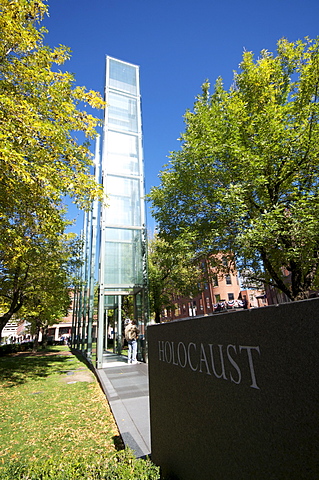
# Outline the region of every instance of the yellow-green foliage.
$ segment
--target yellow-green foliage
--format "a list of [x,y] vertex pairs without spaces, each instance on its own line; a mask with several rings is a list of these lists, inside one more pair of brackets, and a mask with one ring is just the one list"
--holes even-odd
[[1,160],[0,181],[6,182],[7,190],[11,195],[15,193],[15,187],[21,183],[31,187],[41,185],[42,195],[47,195],[55,199],[60,197],[61,193],[72,193],[80,199],[96,194],[98,190],[94,183],[93,178],[88,175],[88,167],[90,163],[88,146],[78,144],[73,138],[72,133],[79,130],[89,137],[94,137],[98,120],[80,108],[80,104],[88,104],[96,108],[102,108],[104,103],[98,92],[88,91],[82,87],[74,87],[74,78],[72,74],[58,70],[55,66],[63,64],[70,56],[69,48],[62,46],[52,49],[44,45],[44,29],[40,29],[38,25],[48,10],[46,2],[19,0],[12,1],[0,0],[0,7],[0,140],[0,150]]
[[[68,223],[65,218],[65,212],[61,205],[61,199],[65,194],[70,196],[80,205],[86,208],[94,197],[102,197],[101,190],[90,173],[91,157],[87,142],[78,142],[74,136],[79,134],[84,138],[93,138],[96,134],[95,128],[99,120],[83,108],[103,108],[104,103],[99,93],[75,85],[73,75],[58,68],[71,57],[69,48],[61,45],[52,49],[44,44],[45,29],[40,27],[41,21],[48,11],[47,2],[40,0],[0,0],[0,218],[0,331],[13,314],[19,312],[42,283],[42,293],[50,281],[44,279],[44,275],[54,276],[57,284],[61,287],[61,266],[67,260],[63,250],[68,251],[69,237],[62,235]],[[32,312],[37,301],[32,300]],[[57,252],[62,252],[58,259]]]

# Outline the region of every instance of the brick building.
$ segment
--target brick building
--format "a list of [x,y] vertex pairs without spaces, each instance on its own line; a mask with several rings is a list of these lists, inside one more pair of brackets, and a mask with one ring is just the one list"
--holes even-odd
[[267,300],[264,291],[256,289],[242,290],[237,272],[233,264],[223,255],[217,256],[225,268],[225,273],[218,273],[216,267],[211,267],[209,261],[203,261],[201,265],[203,273],[203,281],[199,286],[200,293],[192,298],[182,297],[176,297],[174,303],[174,308],[167,309],[163,310],[162,321],[168,321],[196,316],[209,315],[223,311],[228,311],[232,309],[245,308],[256,308],[267,305]]
[[[199,286],[200,293],[192,298],[180,297],[175,297],[175,308],[171,309],[165,309],[163,313],[162,320],[167,321],[195,316],[208,315],[218,311],[225,310],[229,308],[234,308],[238,306],[243,306],[238,304],[238,300],[241,300],[240,293],[241,289],[239,279],[236,270],[230,269],[225,273],[217,273],[216,268],[210,267],[210,263],[206,261],[202,261],[201,265],[203,273],[203,281]],[[226,268],[230,266],[226,257],[219,256],[222,262]]]

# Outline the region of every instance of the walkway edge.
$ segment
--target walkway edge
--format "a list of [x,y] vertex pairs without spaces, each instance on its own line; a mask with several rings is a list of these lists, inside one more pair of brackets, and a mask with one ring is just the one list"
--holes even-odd
[[[108,401],[113,415],[124,444],[132,449],[137,458],[148,456],[150,456],[150,449],[145,442],[138,429],[137,428],[135,423],[124,403],[108,378],[104,369],[97,369],[93,366],[95,374]],[[147,396],[143,398],[148,407],[149,398]]]

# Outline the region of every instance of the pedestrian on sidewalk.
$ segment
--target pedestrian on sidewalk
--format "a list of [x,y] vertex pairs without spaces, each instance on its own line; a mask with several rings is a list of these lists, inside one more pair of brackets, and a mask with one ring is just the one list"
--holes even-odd
[[136,355],[137,357],[137,342],[139,331],[139,329],[137,328],[135,320],[133,320],[127,319],[125,323],[127,324],[125,328],[125,338],[128,344],[128,363],[131,364],[136,364],[137,362]]

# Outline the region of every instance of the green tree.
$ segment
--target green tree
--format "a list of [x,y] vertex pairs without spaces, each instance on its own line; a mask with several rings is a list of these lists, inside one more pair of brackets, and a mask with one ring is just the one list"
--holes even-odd
[[67,283],[59,284],[60,279],[56,276],[49,278],[46,277],[46,286],[44,290],[33,291],[26,305],[27,314],[25,315],[24,319],[31,323],[31,330],[35,336],[34,349],[36,352],[38,345],[38,340],[41,329],[43,334],[43,344],[47,344],[47,334],[49,326],[58,323],[63,317],[67,316],[68,309],[70,306],[70,292],[67,287]]
[[[0,297],[1,301],[0,310],[2,314],[0,318],[0,332],[12,315],[18,312],[24,317],[42,317],[43,327],[49,316],[53,320],[53,309],[57,319],[65,313],[66,298],[70,304],[68,292],[72,286],[73,274],[70,266],[75,260],[72,234],[64,234],[62,228],[60,232],[53,228],[51,234],[44,229],[47,225],[39,223],[32,224],[20,221],[15,223],[7,234],[7,239],[10,239],[7,250],[1,252],[0,273]],[[26,219],[31,220],[27,215]]]
[[39,26],[48,9],[46,2],[31,0],[0,0],[0,217],[0,328],[25,305],[31,283],[35,286],[38,279],[35,268],[40,265],[45,269],[44,245],[54,242],[55,237],[60,238],[67,224],[61,202],[62,197],[69,194],[79,206],[86,207],[94,196],[101,196],[101,190],[90,173],[91,157],[87,140],[82,145],[75,137],[77,131],[88,139],[94,137],[98,120],[84,110],[85,105],[102,109],[104,103],[99,94],[74,85],[74,77],[68,72],[63,73],[58,69],[70,56],[69,48],[62,46],[52,49],[43,44],[45,30]]
[[20,186],[29,187],[31,192],[36,185],[41,185],[43,195],[58,202],[62,194],[71,194],[81,203],[90,198],[99,191],[93,177],[88,174],[91,163],[88,144],[79,144],[72,134],[77,131],[83,132],[87,138],[96,136],[95,130],[98,120],[78,106],[84,103],[99,108],[103,107],[104,102],[98,93],[74,85],[74,77],[68,72],[55,71],[53,67],[62,64],[70,58],[70,50],[63,46],[52,49],[43,44],[45,29],[38,26],[47,11],[46,3],[42,1],[28,0],[0,0],[0,148],[1,207],[9,195],[20,194]]
[[[26,283],[24,289],[25,301],[21,311],[22,316],[31,323],[32,330],[36,337],[34,348],[36,349],[40,330],[42,329],[44,341],[46,340],[48,327],[53,324],[58,322],[63,317],[67,315],[71,302],[70,293],[73,286],[74,274],[73,264],[75,260],[73,255],[78,241],[73,239],[73,235],[69,234],[55,237],[53,241],[46,241],[41,250],[41,256],[37,255],[36,259],[41,258],[41,261],[29,266],[31,270],[30,281]],[[22,315],[25,310],[26,314]]]
[[156,323],[160,322],[162,311],[165,308],[174,308],[174,304],[177,296],[192,296],[197,294],[199,290],[199,284],[202,279],[202,272],[200,268],[200,261],[194,261],[193,251],[189,249],[188,243],[182,235],[174,242],[170,243],[156,234],[153,239],[149,241],[148,265],[150,304],[150,309],[155,318]]
[[[152,189],[150,196],[161,235],[168,239],[176,238],[185,230],[192,234],[194,251],[216,253],[220,251],[235,253],[237,268],[253,281],[262,281],[283,291],[292,301],[307,297],[310,290],[318,287],[319,259],[319,209],[318,194],[319,153],[318,98],[319,76],[319,38],[291,43],[284,38],[278,42],[276,56],[264,50],[256,61],[251,52],[244,52],[239,73],[235,73],[233,85],[225,91],[221,78],[217,80],[213,93],[209,94],[209,82],[203,85],[201,95],[197,97],[193,110],[185,113],[186,130],[181,139],[182,145],[180,150],[172,153],[170,163],[162,173],[160,186]],[[283,276],[284,268],[289,274],[289,280]]]

